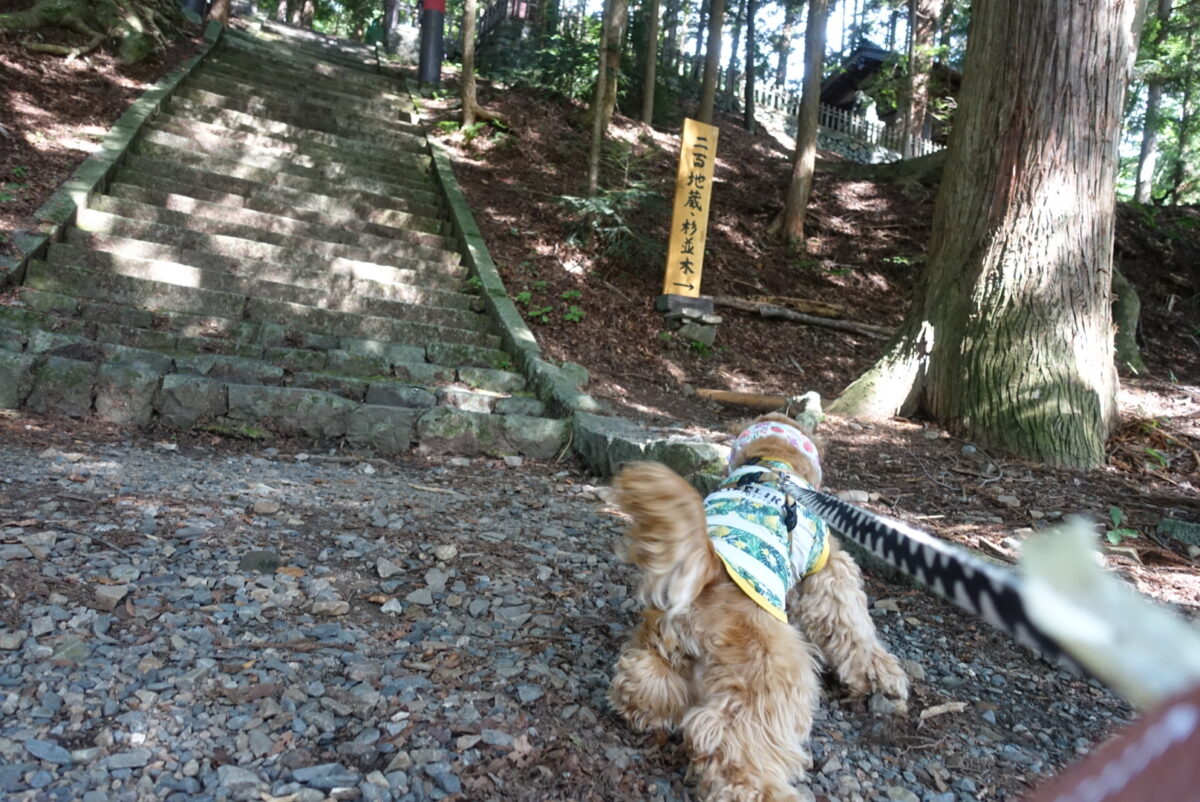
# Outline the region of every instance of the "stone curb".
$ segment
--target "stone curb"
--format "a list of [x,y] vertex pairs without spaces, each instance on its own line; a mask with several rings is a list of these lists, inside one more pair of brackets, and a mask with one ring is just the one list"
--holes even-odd
[[[434,165],[434,173],[445,195],[455,237],[459,240],[466,265],[479,282],[489,313],[499,326],[503,345],[514,357],[515,364],[525,375],[531,388],[546,404],[551,414],[569,416],[576,412],[595,413],[602,411],[601,404],[578,389],[587,379],[586,369],[573,365],[558,366],[543,358],[540,346],[509,296],[472,213],[453,173],[450,155],[442,144],[427,138]],[[408,88],[410,95],[417,96],[419,90],[409,81]]]
[[74,223],[78,210],[86,208],[93,197],[103,192],[146,125],[183,81],[204,59],[221,38],[223,27],[217,21],[209,21],[204,32],[204,41],[199,51],[141,95],[113,125],[102,141],[98,152],[81,163],[68,178],[35,213],[35,228],[30,232],[19,232],[13,236],[19,254],[14,257],[0,257],[0,287],[21,284],[28,262],[44,257],[49,244],[61,240],[66,229]]

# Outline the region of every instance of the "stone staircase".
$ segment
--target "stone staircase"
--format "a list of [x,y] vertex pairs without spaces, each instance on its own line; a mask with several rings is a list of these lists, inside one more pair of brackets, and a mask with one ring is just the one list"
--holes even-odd
[[42,259],[30,262],[14,300],[0,307],[0,405],[145,426],[155,423],[255,436],[266,430],[393,453],[419,445],[431,451],[553,456],[565,446],[568,423],[549,417],[520,374],[462,261],[423,131],[404,114],[414,107],[395,76],[382,74],[370,51],[267,22],[255,34],[228,30],[135,139],[102,195],[96,195]]

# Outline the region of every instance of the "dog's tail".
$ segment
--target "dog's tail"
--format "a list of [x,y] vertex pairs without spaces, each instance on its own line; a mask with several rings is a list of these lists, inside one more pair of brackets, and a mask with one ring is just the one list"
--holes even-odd
[[670,469],[660,463],[640,462],[627,465],[616,477],[617,503],[634,521],[625,537],[623,558],[639,567],[642,572],[640,594],[644,603],[662,610],[671,615],[684,612],[704,588],[724,570],[708,537],[703,502],[696,490]]

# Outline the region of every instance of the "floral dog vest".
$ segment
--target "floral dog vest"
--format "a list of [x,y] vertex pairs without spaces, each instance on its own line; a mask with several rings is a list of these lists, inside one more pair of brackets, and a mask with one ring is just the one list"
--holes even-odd
[[[798,579],[822,569],[829,555],[828,529],[825,523],[781,490],[773,474],[787,472],[787,466],[779,461],[745,464],[732,472],[704,502],[708,534],[730,577],[749,597],[779,620],[786,622],[785,596]],[[810,486],[806,481],[789,473],[789,477],[803,486]]]

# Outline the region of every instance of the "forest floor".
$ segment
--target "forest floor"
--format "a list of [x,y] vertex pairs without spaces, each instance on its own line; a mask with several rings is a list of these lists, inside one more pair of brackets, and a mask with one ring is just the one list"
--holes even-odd
[[[885,340],[769,318],[717,305],[722,319],[713,348],[689,343],[668,332],[654,302],[661,284],[678,146],[676,134],[616,116],[601,183],[611,198],[632,200],[594,226],[579,214],[589,137],[579,106],[537,92],[483,85],[481,101],[507,118],[509,129],[482,128],[471,137],[441,132],[456,154],[456,172],[505,281],[549,357],[583,364],[591,372],[588,390],[619,414],[652,422],[726,430],[751,413],[698,397],[701,388],[790,396],[816,389],[826,399],[834,397],[882,353]],[[1024,534],[1064,515],[1082,512],[1112,528],[1113,508],[1138,537],[1124,539],[1109,559],[1142,590],[1200,614],[1199,550],[1156,533],[1163,519],[1200,520],[1200,244],[1200,208],[1120,205],[1116,233],[1116,262],[1141,294],[1142,314],[1139,337],[1148,372],[1121,376],[1120,425],[1109,445],[1109,464],[1095,472],[1057,469],[977,448],[921,421],[896,419],[879,425],[827,418],[827,480],[834,489],[861,487],[870,491],[878,509],[1007,560]],[[790,171],[789,155],[767,132],[747,133],[738,117],[719,114],[720,142],[703,275],[703,294],[797,306],[819,302],[831,317],[892,327],[901,323],[925,257],[936,191],[923,186],[844,180],[819,171],[806,224],[808,254],[800,255],[768,239],[766,227],[782,206]],[[454,101],[429,105],[436,120],[455,120]],[[626,226],[623,239],[598,230]]]
[[[33,227],[33,214],[83,160],[93,153],[113,122],[158,79],[197,51],[200,41],[198,37],[178,41],[167,50],[136,64],[124,64],[103,48],[74,61],[31,52],[23,45],[27,39],[76,46],[82,44],[86,36],[58,29],[42,29],[34,34],[0,33],[0,165],[0,255],[12,250],[11,232]],[[0,14],[24,9],[33,4],[28,0],[0,0]]]

